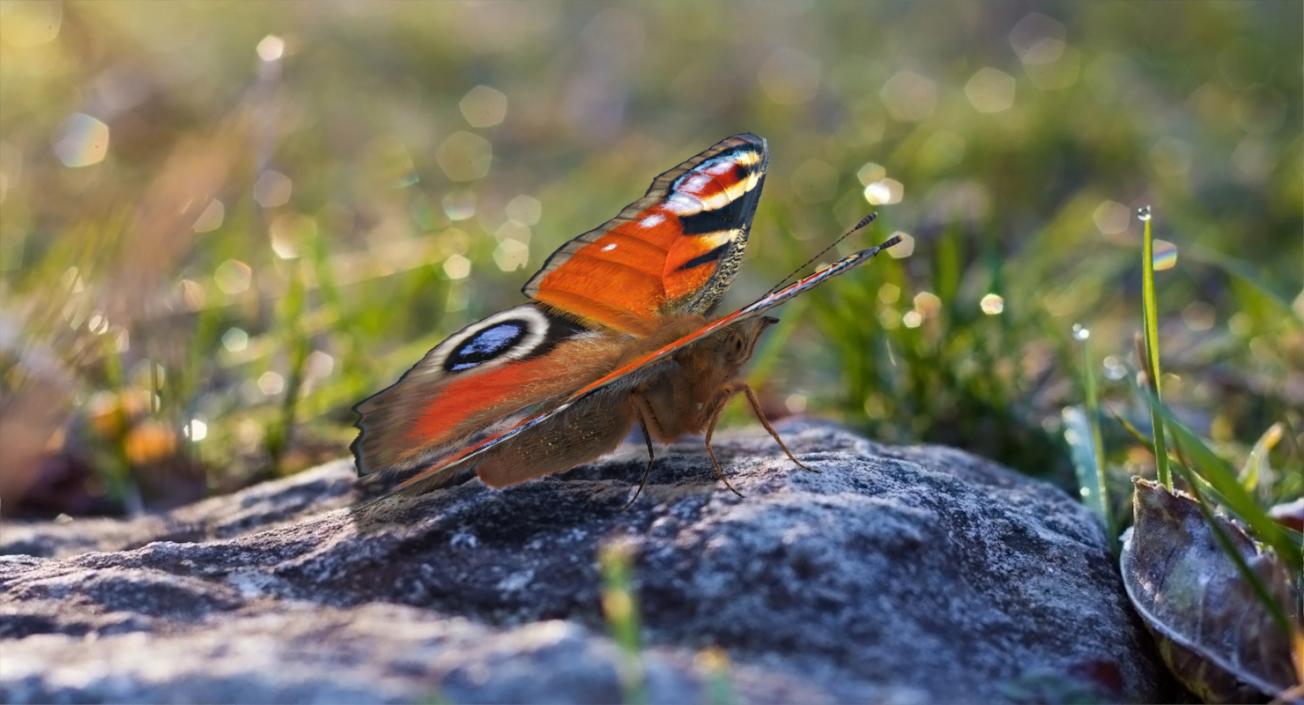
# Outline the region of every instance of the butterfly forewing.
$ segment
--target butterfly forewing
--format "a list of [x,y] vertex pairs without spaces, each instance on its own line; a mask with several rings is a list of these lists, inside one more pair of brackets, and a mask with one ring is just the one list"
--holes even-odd
[[646,335],[655,330],[663,316],[675,313],[704,313],[717,302],[736,274],[762,188],[768,157],[764,140],[748,132],[725,139],[656,178],[644,197],[631,204],[606,223],[569,241],[549,257],[540,271],[522,289],[527,296],[601,326],[636,335]]

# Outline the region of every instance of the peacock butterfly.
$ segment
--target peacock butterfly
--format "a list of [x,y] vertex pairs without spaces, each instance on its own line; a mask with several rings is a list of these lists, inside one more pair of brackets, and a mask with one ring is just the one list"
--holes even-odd
[[[531,301],[470,324],[434,347],[394,384],[357,404],[359,435],[351,446],[360,475],[402,476],[397,492],[420,493],[468,478],[472,470],[487,486],[504,487],[571,468],[613,450],[637,422],[646,440],[651,471],[654,440],[665,443],[687,434],[702,434],[716,475],[732,490],[709,443],[727,400],[743,393],[762,424],[794,462],[801,466],[763,415],[755,393],[739,376],[764,329],[776,320],[761,314],[830,278],[854,268],[899,241],[895,238],[848,256],[725,316],[710,318],[709,313],[737,274],[764,181],[768,160],[766,141],[744,132],[721,141],[655,178],[646,194],[605,223],[570,240],[550,256],[522,290]],[[870,215],[848,233],[869,223]]]

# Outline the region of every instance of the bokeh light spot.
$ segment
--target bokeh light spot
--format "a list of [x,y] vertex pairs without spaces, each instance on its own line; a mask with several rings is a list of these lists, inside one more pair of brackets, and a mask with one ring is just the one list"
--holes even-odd
[[526,226],[532,226],[538,223],[542,214],[542,203],[537,199],[529,195],[522,194],[514,197],[506,204],[505,213],[510,220]]
[[507,272],[523,268],[529,260],[529,248],[527,244],[515,239],[503,239],[495,248],[493,255],[495,263],[501,271]]
[[875,162],[867,162],[857,170],[857,179],[861,184],[866,186],[873,182],[885,177],[887,172],[885,167]]
[[62,125],[53,146],[54,154],[65,167],[76,168],[89,166],[100,163],[107,155],[110,139],[110,128],[106,123],[92,116],[82,113],[73,113]]
[[488,174],[492,161],[493,148],[491,143],[481,136],[465,131],[459,131],[451,134],[441,143],[436,152],[436,158],[441,168],[451,181],[473,181],[483,178]]
[[1112,200],[1106,200],[1096,207],[1092,216],[1094,224],[1105,235],[1115,235],[1125,232],[1129,227],[1131,220],[1131,210],[1123,204]]
[[305,362],[305,370],[307,379],[317,380],[326,378],[333,372],[335,365],[335,361],[333,356],[321,350],[315,350],[310,354]]
[[266,371],[257,379],[257,386],[262,393],[268,396],[273,396],[282,393],[285,389],[285,381],[282,375],[274,371]]
[[916,122],[924,120],[931,116],[936,108],[937,98],[937,85],[932,79],[910,70],[904,70],[896,73],[885,83],[880,91],[880,97],[893,119],[904,122]]
[[965,94],[971,104],[979,113],[998,113],[1010,109],[1014,103],[1016,88],[1015,79],[1007,73],[991,67],[985,67],[976,72],[965,85]]
[[914,296],[913,300],[914,308],[926,317],[930,317],[935,315],[940,312],[943,302],[939,296],[929,291],[921,291]]
[[1162,271],[1174,268],[1177,264],[1178,250],[1176,245],[1169,241],[1156,238],[1153,243],[1153,264],[1155,271]]
[[884,178],[866,185],[863,192],[864,197],[870,205],[888,205],[900,202],[904,195],[904,186],[899,181],[889,178]]
[[234,295],[242,293],[250,287],[252,276],[252,268],[245,262],[233,259],[228,259],[219,264],[215,271],[214,276],[215,283],[222,292],[228,295]]
[[292,195],[293,183],[291,179],[284,174],[274,170],[264,170],[254,183],[254,197],[256,202],[264,208],[273,208],[281,206],[287,203]]
[[1050,63],[1059,59],[1065,46],[1066,30],[1064,24],[1055,19],[1043,14],[1034,12],[1024,16],[1013,27],[1009,35],[1009,43],[1023,63]]
[[249,334],[244,330],[237,327],[232,327],[225,331],[221,337],[221,342],[223,346],[228,352],[235,353],[240,353],[247,349],[249,341]]
[[19,48],[33,47],[53,41],[59,34],[63,17],[63,3],[59,0],[28,0],[23,2],[6,2],[0,5],[0,16],[4,24],[4,31],[0,36],[6,44]]
[[877,297],[880,302],[886,304],[894,304],[900,299],[901,290],[899,286],[890,282],[882,284],[877,293]]
[[467,220],[475,216],[477,204],[477,195],[471,191],[454,191],[444,195],[440,202],[447,218],[452,221],[458,221]]
[[208,435],[208,426],[206,422],[198,418],[191,418],[183,429],[185,436],[192,442],[199,442],[205,440]]
[[487,85],[478,85],[471,89],[459,102],[459,108],[465,120],[471,127],[484,128],[495,126],[503,122],[506,116],[508,108],[508,99],[505,93]]
[[1004,301],[1003,297],[995,293],[988,293],[981,298],[979,304],[983,313],[990,316],[1001,314],[1004,310]]
[[443,269],[447,277],[451,280],[460,280],[466,278],[471,273],[471,263],[469,259],[459,254],[454,254],[445,259],[443,265]]
[[265,62],[271,62],[280,60],[283,57],[285,49],[285,41],[279,36],[269,34],[261,39],[256,47],[256,51],[260,59]]

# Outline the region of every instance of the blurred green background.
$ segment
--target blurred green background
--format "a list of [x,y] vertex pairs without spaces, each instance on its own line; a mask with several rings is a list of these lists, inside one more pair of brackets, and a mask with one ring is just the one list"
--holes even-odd
[[[1304,143],[1301,139],[1304,13],[1300,2],[674,3],[65,2],[0,2],[0,493],[8,514],[111,513],[167,506],[342,456],[353,433],[350,405],[393,379],[451,330],[520,300],[519,286],[553,249],[640,196],[653,176],[726,135],[748,129],[769,139],[772,163],[744,268],[725,305],[747,303],[871,208],[882,214],[874,232],[841,246],[845,251],[901,230],[909,246],[788,306],[751,372],[775,415],[806,413],[836,418],[888,442],[949,442],[1073,487],[1061,412],[1081,403],[1088,360],[1109,412],[1149,428],[1132,388],[1140,314],[1140,235],[1134,209],[1150,203],[1163,257],[1158,294],[1167,400],[1228,457],[1239,460],[1274,422],[1280,439],[1265,450],[1268,465],[1298,471],[1304,458]],[[1113,482],[1150,470],[1152,458],[1118,423],[1104,427]],[[1300,492],[1289,473],[1261,488],[1269,501]],[[1071,332],[1076,323],[1091,331],[1088,352]]]

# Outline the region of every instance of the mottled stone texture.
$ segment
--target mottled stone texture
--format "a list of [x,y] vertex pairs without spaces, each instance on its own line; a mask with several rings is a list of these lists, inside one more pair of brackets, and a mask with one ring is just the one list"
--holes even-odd
[[[760,430],[724,436],[716,447],[743,500],[718,485],[696,441],[669,448],[637,503],[622,511],[643,469],[639,444],[563,475],[496,492],[474,482],[415,499],[390,500],[357,510],[351,464],[344,461],[162,515],[132,520],[3,525],[0,564],[0,698],[5,702],[408,702],[608,702],[622,699],[621,652],[608,637],[601,614],[598,548],[621,539],[631,547],[643,621],[648,695],[653,702],[705,702],[727,687],[736,701],[1041,702],[1079,697],[1152,702],[1163,695],[1148,640],[1127,604],[1101,530],[1084,508],[1063,492],[962,452],[941,447],[884,447],[827,424],[793,421],[780,428],[796,454],[821,472],[797,470]],[[705,671],[700,651],[714,645],[729,655],[727,677]]]

